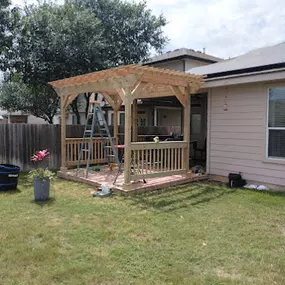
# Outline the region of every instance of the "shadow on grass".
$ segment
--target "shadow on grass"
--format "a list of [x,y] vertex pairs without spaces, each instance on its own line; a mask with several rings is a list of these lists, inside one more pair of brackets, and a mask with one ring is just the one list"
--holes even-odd
[[139,194],[130,198],[134,204],[140,205],[143,208],[152,208],[160,211],[167,212],[174,211],[178,209],[196,206],[203,204],[208,203],[223,196],[232,194],[241,189],[235,189],[224,186],[220,186],[208,184],[203,184],[199,183],[193,183],[190,185],[177,187],[173,187],[166,190],[153,192],[151,193]]
[[17,189],[8,190],[2,189],[0,189],[0,195],[4,195],[11,194],[11,195],[20,194],[22,191],[21,190],[17,188]]
[[56,202],[56,200],[53,196],[52,198],[50,198],[47,200],[43,201],[39,201],[31,200],[31,203],[35,204],[41,207],[48,206],[50,206]]

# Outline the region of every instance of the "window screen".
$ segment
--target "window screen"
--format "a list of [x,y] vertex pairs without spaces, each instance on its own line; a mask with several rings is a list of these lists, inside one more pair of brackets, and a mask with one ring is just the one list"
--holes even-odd
[[285,87],[280,87],[276,88],[269,88],[269,98],[268,119],[268,157],[285,158]]

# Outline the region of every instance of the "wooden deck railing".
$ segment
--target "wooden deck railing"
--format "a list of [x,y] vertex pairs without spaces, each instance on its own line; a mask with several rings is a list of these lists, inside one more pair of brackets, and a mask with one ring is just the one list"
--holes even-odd
[[157,143],[151,142],[137,142],[131,143],[131,153],[133,169],[131,177],[131,180],[135,180],[143,178],[159,177],[172,175],[185,173],[187,168],[185,158],[186,158],[187,142],[181,141],[177,141],[173,142],[161,142]]
[[[77,165],[81,146],[82,138],[67,138],[66,141],[66,160],[67,166],[73,166]],[[95,137],[97,138],[93,138],[93,146],[92,157],[90,161],[90,164],[101,163],[107,163],[107,160],[102,145],[102,141],[100,137]],[[83,165],[87,163],[87,152],[83,152],[83,156],[81,162],[82,166]],[[87,146],[89,143],[89,139],[86,139]]]

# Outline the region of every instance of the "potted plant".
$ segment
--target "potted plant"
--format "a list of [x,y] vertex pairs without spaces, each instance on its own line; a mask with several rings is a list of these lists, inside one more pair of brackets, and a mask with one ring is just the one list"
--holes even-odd
[[[50,180],[54,177],[54,173],[49,170],[46,168],[41,167],[37,167],[36,169],[30,171],[29,174],[29,178],[33,180],[34,188],[34,200],[37,201],[43,201],[49,199],[50,191]],[[43,163],[48,157],[49,153],[47,149],[46,150],[42,150],[38,151],[31,157],[31,161],[38,164]]]

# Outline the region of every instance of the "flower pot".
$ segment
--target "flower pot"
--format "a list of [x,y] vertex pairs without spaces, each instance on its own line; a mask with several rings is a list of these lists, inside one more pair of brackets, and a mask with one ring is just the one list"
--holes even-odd
[[49,199],[50,193],[50,181],[49,177],[44,177],[46,178],[34,178],[34,200],[37,201],[44,201]]

